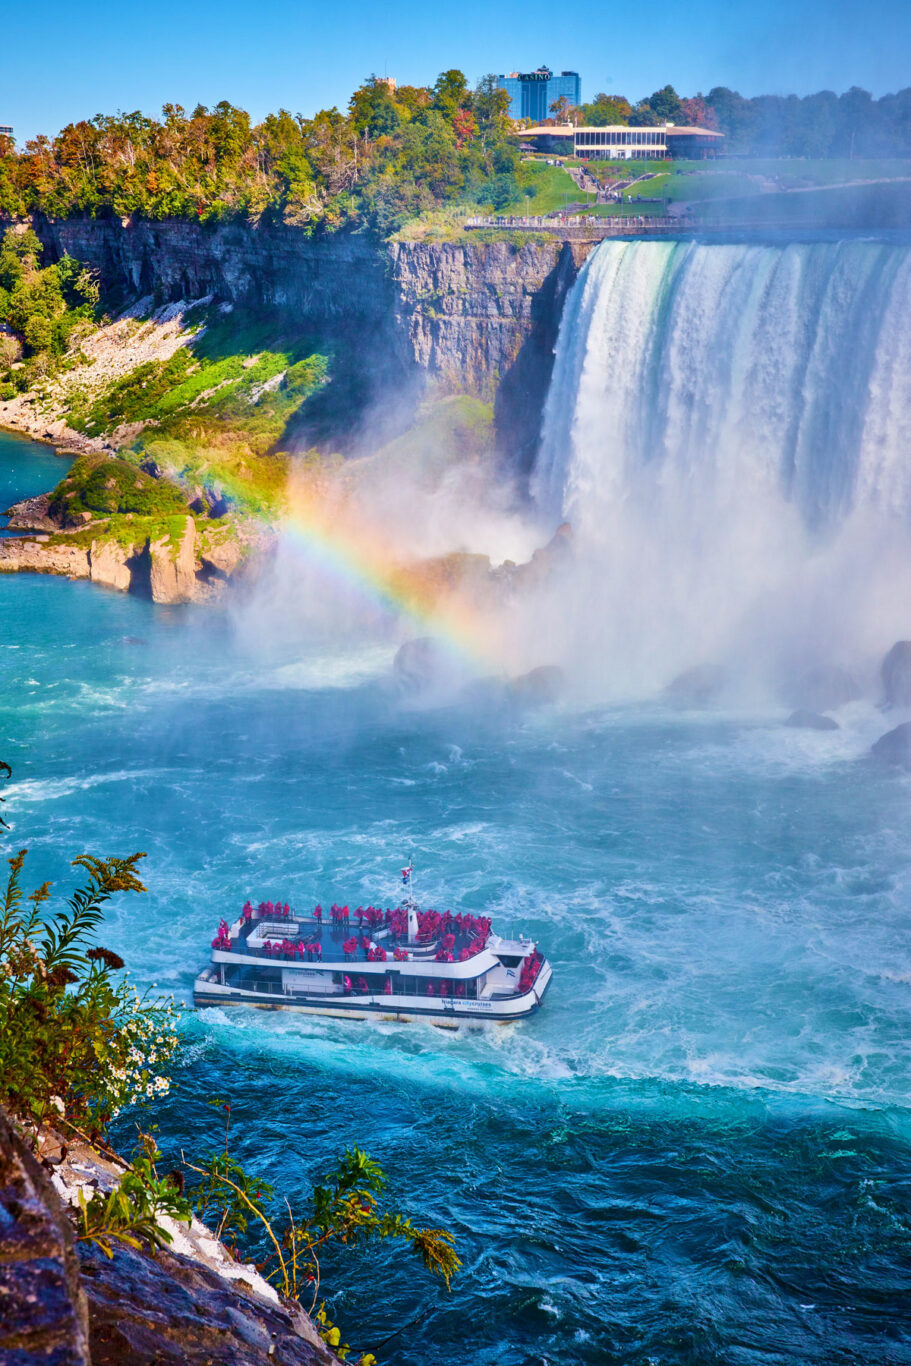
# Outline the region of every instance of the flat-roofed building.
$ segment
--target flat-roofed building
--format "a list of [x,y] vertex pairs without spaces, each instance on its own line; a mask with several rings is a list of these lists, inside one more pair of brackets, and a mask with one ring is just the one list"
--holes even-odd
[[13,137],[13,126],[0,125],[0,136],[5,136],[11,138]]
[[703,128],[662,125],[655,127],[606,126],[600,127],[553,125],[528,128],[516,134],[523,142],[542,152],[582,159],[615,160],[645,160],[672,157],[700,158],[715,155],[723,140],[723,135]]

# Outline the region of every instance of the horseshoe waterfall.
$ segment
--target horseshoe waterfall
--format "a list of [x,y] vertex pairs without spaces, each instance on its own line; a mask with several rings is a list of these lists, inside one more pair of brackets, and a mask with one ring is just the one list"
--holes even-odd
[[563,318],[533,489],[544,514],[573,523],[588,571],[584,590],[564,626],[592,669],[592,648],[615,689],[653,689],[685,667],[735,661],[742,681],[769,687],[812,663],[850,659],[860,667],[905,632],[911,558],[911,247],[895,241],[845,239],[734,244],[629,241],[603,244],[589,259],[574,288]]

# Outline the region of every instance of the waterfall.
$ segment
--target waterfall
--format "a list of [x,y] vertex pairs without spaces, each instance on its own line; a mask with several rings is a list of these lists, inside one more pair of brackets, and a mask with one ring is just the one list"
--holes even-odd
[[599,655],[599,667],[634,687],[661,685],[669,671],[738,654],[769,675],[820,660],[871,654],[911,631],[911,250],[900,243],[858,239],[770,243],[608,242],[594,251],[573,288],[561,327],[532,492],[551,524],[568,519],[577,536],[579,575],[571,608],[552,628]]

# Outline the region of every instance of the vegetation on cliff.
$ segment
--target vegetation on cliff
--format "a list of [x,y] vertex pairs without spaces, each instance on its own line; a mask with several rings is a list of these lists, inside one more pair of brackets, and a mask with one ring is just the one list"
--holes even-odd
[[0,241],[0,397],[9,397],[44,373],[50,364],[60,361],[71,344],[76,326],[95,317],[100,292],[99,285],[92,271],[68,256],[46,268],[40,265],[42,247],[35,234],[30,231],[5,233]]

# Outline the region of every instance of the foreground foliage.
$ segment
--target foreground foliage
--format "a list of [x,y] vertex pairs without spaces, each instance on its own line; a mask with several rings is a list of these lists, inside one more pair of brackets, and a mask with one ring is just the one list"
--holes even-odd
[[[103,860],[84,854],[73,862],[87,877],[58,912],[46,914],[52,891],[47,882],[26,897],[21,885],[27,851],[20,850],[8,860],[10,872],[0,903],[0,1102],[36,1147],[47,1130],[58,1130],[101,1146],[109,1123],[125,1107],[151,1103],[169,1089],[167,1070],[180,1045],[171,1004],[140,997],[119,974],[125,965],[116,953],[93,942],[108,901],[116,894],[145,891],[136,869],[143,854]],[[183,1171],[161,1172],[162,1155],[155,1135],[143,1131],[122,1176],[110,1189],[79,1190],[75,1217],[77,1242],[94,1244],[110,1259],[118,1245],[154,1252],[174,1241],[168,1223],[190,1225],[195,1215],[209,1222],[238,1258],[263,1252],[257,1268],[287,1297],[300,1302],[307,1297],[320,1334],[344,1361],[351,1353],[320,1299],[320,1255],[328,1246],[355,1247],[375,1239],[401,1239],[428,1270],[448,1283],[461,1264],[447,1230],[415,1226],[407,1216],[383,1207],[386,1179],[383,1169],[359,1147],[348,1148],[313,1191],[307,1207],[294,1211],[263,1178],[248,1174],[230,1151],[230,1104],[213,1101],[226,1117],[224,1147],[207,1158],[181,1158]],[[358,1366],[375,1366],[375,1355],[363,1352]],[[0,761],[0,779],[12,776],[8,765]]]
[[26,897],[20,884],[27,852],[21,849],[9,862],[10,872],[0,904],[0,1102],[14,1117],[39,1126],[50,1121],[101,1133],[124,1106],[165,1093],[169,1084],[164,1071],[177,1046],[173,1009],[167,1002],[141,997],[118,973],[124,964],[116,954],[91,942],[103,916],[103,906],[115,893],[145,890],[135,870],[143,854],[105,860],[83,855],[73,862],[88,878],[51,918],[43,916],[52,891],[47,883]]

